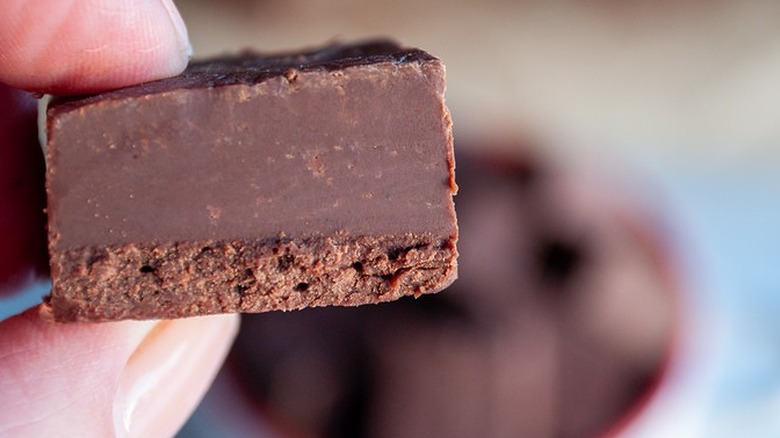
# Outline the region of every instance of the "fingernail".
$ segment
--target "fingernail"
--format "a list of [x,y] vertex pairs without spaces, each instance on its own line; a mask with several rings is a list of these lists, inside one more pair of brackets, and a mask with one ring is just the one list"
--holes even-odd
[[188,35],[186,26],[177,8],[172,0],[162,0],[163,5],[168,13],[172,24],[178,36],[178,39],[183,50],[188,59],[191,59],[193,51]]
[[218,315],[158,322],[145,336],[122,372],[113,409],[116,437],[173,436],[190,415],[209,386],[220,367],[238,330],[238,315]]

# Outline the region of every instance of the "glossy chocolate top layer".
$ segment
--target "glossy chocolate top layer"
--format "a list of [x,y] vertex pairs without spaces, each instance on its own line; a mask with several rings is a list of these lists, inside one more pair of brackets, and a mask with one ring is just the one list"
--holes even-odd
[[372,40],[366,42],[347,44],[334,43],[318,48],[291,53],[263,54],[252,51],[245,51],[238,55],[197,61],[191,63],[183,73],[175,77],[124,88],[90,96],[62,97],[54,99],[48,111],[55,113],[104,100],[159,93],[182,88],[209,88],[237,84],[256,84],[270,78],[282,75],[291,71],[331,71],[354,67],[383,63],[417,63],[437,60],[437,58],[420,49],[400,47],[397,43],[387,40]]
[[364,45],[330,46],[304,54],[263,57],[256,54],[192,65],[182,76],[80,99],[56,101],[49,109],[47,154],[50,231],[53,244],[60,247],[158,241],[387,234],[424,233],[451,236],[457,235],[452,197],[455,191],[450,117],[443,100],[444,68],[439,60],[418,50],[405,50],[388,42],[374,42]]

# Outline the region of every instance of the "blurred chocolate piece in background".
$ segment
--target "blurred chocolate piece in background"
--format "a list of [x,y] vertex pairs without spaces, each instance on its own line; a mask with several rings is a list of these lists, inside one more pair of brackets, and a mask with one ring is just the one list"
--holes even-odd
[[582,186],[568,172],[520,147],[509,148],[516,153],[470,153],[457,156],[459,194],[456,200],[461,232],[460,280],[442,294],[354,309],[323,308],[291,313],[247,315],[228,364],[216,386],[230,387],[272,425],[270,436],[363,437],[591,437],[604,433],[646,398],[662,373],[672,336],[673,284],[653,237],[655,232],[616,208],[606,195]]

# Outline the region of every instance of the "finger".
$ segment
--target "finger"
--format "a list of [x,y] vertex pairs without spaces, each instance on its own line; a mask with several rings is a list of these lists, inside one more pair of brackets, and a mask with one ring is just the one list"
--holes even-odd
[[95,324],[59,324],[40,320],[36,309],[27,312],[0,323],[0,436],[82,436],[87,437],[122,436],[172,436],[186,420],[213,379],[237,332],[238,315],[224,315],[156,322],[126,322]]
[[184,23],[171,0],[5,0],[0,18],[0,81],[18,88],[54,94],[69,94],[99,91],[175,75],[182,71],[187,63],[191,52]]
[[29,94],[0,84],[0,297],[21,288],[47,272],[47,261],[44,207],[45,203],[44,178],[44,163],[42,151],[38,145],[36,121],[36,102]]

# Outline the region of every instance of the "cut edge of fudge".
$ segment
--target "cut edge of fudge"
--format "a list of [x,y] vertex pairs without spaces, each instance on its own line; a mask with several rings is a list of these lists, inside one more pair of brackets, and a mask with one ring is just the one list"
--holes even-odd
[[[343,45],[334,44],[304,53],[263,57],[257,54],[243,54],[235,58],[194,63],[181,76],[87,97],[53,99],[48,110],[47,181],[52,291],[40,310],[44,317],[61,321],[98,321],[171,318],[220,313],[290,310],[313,306],[338,305],[349,306],[395,300],[402,296],[438,292],[457,278],[457,225],[452,197],[456,192],[450,115],[444,103],[444,67],[438,59],[418,49],[405,49],[385,40]],[[77,203],[59,198],[64,192],[76,197],[82,188],[62,187],[62,180],[67,179],[62,150],[75,142],[99,158],[127,146],[108,138],[94,144],[82,143],[81,132],[68,144],[57,130],[68,117],[89,119],[90,110],[105,110],[118,124],[131,123],[122,108],[150,100],[163,102],[183,90],[239,94],[241,100],[246,87],[264,86],[278,93],[296,93],[298,86],[323,76],[322,81],[347,81],[351,74],[361,82],[381,74],[379,68],[387,68],[391,75],[415,74],[435,101],[438,121],[427,128],[435,132],[420,142],[437,140],[433,153],[440,163],[422,178],[432,164],[418,164],[417,175],[405,176],[401,167],[392,167],[392,157],[372,156],[372,160],[386,159],[390,165],[385,172],[401,172],[397,183],[409,185],[384,194],[389,201],[400,192],[413,192],[427,177],[440,193],[436,199],[413,207],[400,205],[397,217],[376,202],[366,207],[366,225],[344,213],[333,224],[317,225],[316,214],[290,219],[292,229],[220,235],[190,216],[182,215],[183,222],[193,220],[195,232],[181,231],[176,223],[158,233],[121,228],[125,204],[116,203],[112,228],[100,222],[98,205],[111,204],[128,193],[107,183],[112,196],[102,200],[84,195]],[[328,158],[299,154],[302,162],[317,178]],[[230,216],[230,207],[210,207],[207,216],[214,224]],[[413,159],[424,152],[426,145],[416,145],[399,156]],[[73,210],[82,215],[63,231],[63,222]],[[116,168],[119,181],[128,169]],[[241,220],[227,227],[241,230]],[[275,221],[282,224],[285,218],[283,211]],[[156,218],[145,217],[145,226]],[[383,167],[371,170],[382,175]],[[138,238],[148,232],[150,238]],[[353,225],[339,226],[339,221]]]

